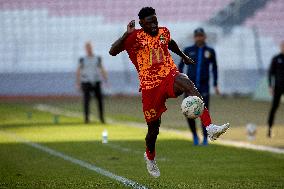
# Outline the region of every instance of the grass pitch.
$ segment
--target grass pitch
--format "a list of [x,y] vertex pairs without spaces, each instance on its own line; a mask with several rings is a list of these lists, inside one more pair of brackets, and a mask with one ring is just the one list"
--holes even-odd
[[[253,144],[273,146],[273,147],[284,148],[284,103],[281,104],[277,112],[275,119],[275,125],[273,128],[273,138],[269,140],[266,136],[267,132],[267,118],[271,103],[267,102],[254,101],[247,97],[220,97],[212,96],[210,103],[210,112],[214,123],[219,124],[223,124],[229,122],[231,125],[230,132],[226,133],[223,138],[232,140],[248,142]],[[142,112],[141,97],[112,97],[105,99],[105,105],[106,115],[114,120],[123,121],[127,121],[145,123]],[[162,115],[162,128],[166,128],[184,131],[190,135],[190,132],[184,117],[180,112],[180,106],[182,98],[176,99],[168,99],[167,104],[168,110]],[[63,102],[59,101],[45,102],[47,104],[65,109],[66,110],[77,112],[81,115],[82,110],[81,99]],[[246,135],[246,124],[253,123],[257,125],[257,129],[256,140],[252,141],[248,141]],[[92,116],[97,118],[97,107],[93,100],[92,107]],[[200,126],[196,128],[200,130]],[[200,131],[200,138],[202,138]]]
[[[143,157],[144,147],[144,140],[146,129],[117,124],[102,125],[98,123],[87,125],[81,124],[82,119],[61,116],[59,124],[54,124],[54,116],[50,113],[35,111],[30,104],[0,103],[0,110],[0,188],[122,188],[129,188],[121,183],[58,157],[53,156],[15,140],[4,133],[13,133],[20,137],[76,158],[137,182],[149,188],[228,188],[232,189],[249,188],[284,188],[284,155],[213,145],[208,146],[193,147],[191,141],[179,135],[169,132],[161,132],[157,144],[157,159],[161,174],[161,178],[155,179],[148,175]],[[109,144],[101,144],[101,133],[106,128],[109,133]]]

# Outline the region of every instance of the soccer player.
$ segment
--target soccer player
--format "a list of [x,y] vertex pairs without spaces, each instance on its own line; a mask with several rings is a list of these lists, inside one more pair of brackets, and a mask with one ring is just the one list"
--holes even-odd
[[[210,47],[206,44],[206,34],[203,28],[198,28],[194,30],[194,38],[195,44],[191,46],[185,48],[183,52],[188,56],[194,60],[197,64],[191,64],[187,65],[187,75],[190,79],[193,82],[203,98],[206,107],[209,109],[210,85],[209,86],[210,74],[210,70],[212,70],[214,88],[216,94],[220,94],[217,82],[217,77],[218,73],[217,66],[216,55],[214,49]],[[195,119],[191,119],[187,118],[188,125],[193,135],[193,141],[194,145],[199,145],[199,139],[196,130],[196,124]],[[207,136],[207,132],[205,127],[201,126],[203,133],[203,146],[208,144]],[[183,72],[185,65],[183,61],[181,61],[178,67],[180,72]]]
[[89,43],[89,42],[85,44],[86,56],[81,58],[80,57],[79,64],[76,75],[77,88],[81,90],[82,90],[83,94],[84,117],[86,125],[88,122],[89,124],[89,118],[90,100],[91,94],[94,94],[98,102],[99,117],[101,122],[104,123],[105,121],[104,117],[103,102],[103,97],[101,87],[102,78],[103,79],[107,82],[107,75],[105,70],[102,64],[102,61],[100,56],[95,56],[93,52],[93,49],[91,43]]
[[269,125],[268,132],[268,137],[270,138],[271,136],[272,128],[276,111],[279,106],[280,100],[283,93],[284,95],[284,42],[283,40],[280,46],[281,46],[281,50],[280,54],[276,55],[272,60],[270,67],[268,76],[269,82],[270,91],[273,96],[273,101],[268,120],[268,127]]
[[[147,169],[150,175],[154,177],[160,177],[160,172],[155,159],[156,152],[155,149],[156,140],[159,133],[159,129],[161,122],[161,114],[166,111],[165,101],[169,98],[175,98],[185,92],[188,96],[199,96],[202,100],[202,97],[197,90],[194,85],[185,74],[180,73],[174,63],[169,51],[170,50],[180,56],[186,64],[194,64],[193,60],[184,54],[179,48],[175,41],[171,38],[169,30],[165,27],[158,27],[157,15],[152,7],[145,7],[140,10],[138,15],[140,20],[139,23],[142,28],[140,29],[135,29],[135,22],[133,19],[127,26],[127,31],[118,40],[113,43],[109,52],[113,57],[125,50],[126,50],[132,62],[135,66],[139,75],[140,84],[140,88],[142,92],[142,100],[144,116],[148,126],[148,131],[145,139],[146,143],[146,151],[144,154]],[[210,139],[214,140],[217,138],[229,128],[229,124],[225,124],[221,126],[212,125],[209,113],[206,107],[200,118],[203,124],[206,128]]]

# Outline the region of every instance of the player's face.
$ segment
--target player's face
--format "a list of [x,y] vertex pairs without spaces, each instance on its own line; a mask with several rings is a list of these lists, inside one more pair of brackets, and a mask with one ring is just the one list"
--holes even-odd
[[145,17],[145,18],[140,20],[140,24],[144,31],[152,36],[156,36],[158,33],[158,23],[157,16],[155,15],[150,15],[152,16]]
[[91,44],[86,44],[85,48],[86,50],[87,55],[92,55],[93,53],[92,47]]
[[199,34],[194,36],[194,40],[197,45],[203,45],[205,43],[206,37],[204,34]]

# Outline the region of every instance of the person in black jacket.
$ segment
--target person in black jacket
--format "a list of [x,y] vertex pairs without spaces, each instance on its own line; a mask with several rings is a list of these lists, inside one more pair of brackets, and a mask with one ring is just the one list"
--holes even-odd
[[[213,77],[213,83],[216,94],[219,94],[219,89],[217,83],[218,74],[216,56],[214,49],[206,45],[206,34],[203,28],[197,28],[194,32],[194,37],[195,45],[184,48],[184,53],[191,58],[197,63],[193,64],[186,65],[187,67],[186,73],[190,80],[193,81],[198,90],[201,94],[203,98],[206,107],[209,108],[209,95],[210,89],[209,85],[210,77],[210,71],[212,71]],[[189,127],[191,130],[193,135],[193,139],[194,145],[199,145],[199,139],[197,135],[196,128],[196,124],[194,119],[187,119]],[[204,139],[203,140],[203,146],[208,144],[207,138],[207,134],[206,130],[202,126]],[[184,72],[184,67],[185,65],[183,61],[181,61],[178,67],[180,72]]]
[[269,84],[270,92],[273,96],[272,106],[270,112],[268,120],[268,127],[269,125],[268,132],[268,137],[270,138],[271,136],[272,128],[274,121],[274,117],[277,110],[278,109],[281,97],[284,92],[284,41],[282,41],[281,46],[281,52],[273,58],[271,63],[268,75],[268,80]]

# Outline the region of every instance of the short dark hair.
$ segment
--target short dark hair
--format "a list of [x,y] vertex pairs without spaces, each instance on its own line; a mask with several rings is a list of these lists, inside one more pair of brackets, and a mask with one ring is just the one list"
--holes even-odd
[[148,16],[155,15],[156,13],[154,8],[150,7],[143,7],[139,12],[138,14],[139,18],[139,19],[143,19]]
[[205,35],[205,30],[202,28],[200,27],[194,30],[194,36],[199,35]]

